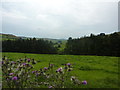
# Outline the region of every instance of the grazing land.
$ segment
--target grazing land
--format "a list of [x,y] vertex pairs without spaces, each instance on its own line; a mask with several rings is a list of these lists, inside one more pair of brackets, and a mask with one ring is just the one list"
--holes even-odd
[[[80,88],[117,88],[119,87],[118,82],[118,57],[102,56],[98,56],[80,55],[61,55],[43,54],[38,54],[20,53],[8,53],[4,52],[3,54],[2,52],[2,56],[6,56],[12,61],[18,60],[20,58],[24,58],[26,55],[26,57],[31,59],[34,58],[37,62],[38,63],[34,65],[34,69],[37,70],[39,70],[41,68],[47,67],[49,63],[55,64],[55,69],[60,68],[58,67],[63,65],[61,64],[70,63],[73,65],[73,71],[71,71],[71,75],[74,76],[78,77],[78,79],[82,81],[85,80],[89,83],[86,85],[79,85],[75,87]],[[70,87],[75,88],[74,86],[70,86]]]

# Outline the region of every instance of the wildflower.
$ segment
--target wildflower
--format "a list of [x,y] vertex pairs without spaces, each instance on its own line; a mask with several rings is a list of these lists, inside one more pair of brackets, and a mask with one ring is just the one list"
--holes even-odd
[[36,73],[36,76],[39,76],[39,73]]
[[32,73],[35,73],[35,71],[32,71]]
[[11,73],[9,74],[10,76],[14,74],[15,73]]
[[50,67],[53,67],[54,65],[55,64],[50,64]]
[[47,70],[49,68],[45,67],[44,66],[44,70]]
[[71,66],[71,64],[69,63],[66,64],[69,66]]
[[26,64],[27,63],[23,63],[24,67]]
[[56,72],[62,72],[62,67],[60,68],[58,68]]
[[14,80],[18,80],[18,77],[15,76],[11,79]]
[[86,85],[87,83],[87,81],[82,81],[82,84]]
[[30,62],[30,59],[27,59],[28,62]]
[[2,61],[2,64],[4,64],[4,61]]
[[1,59],[4,60],[5,60],[5,56]]
[[51,86],[49,86],[49,88],[54,88]]

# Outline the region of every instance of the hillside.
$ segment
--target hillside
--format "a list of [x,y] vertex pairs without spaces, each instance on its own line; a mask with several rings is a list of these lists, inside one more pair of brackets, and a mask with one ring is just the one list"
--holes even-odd
[[13,40],[18,39],[20,38],[12,34],[6,34],[0,33],[0,40],[9,40],[7,39]]
[[[32,37],[19,36],[18,36],[11,34],[6,34],[0,33],[0,39],[2,40],[6,40],[10,39],[10,40],[22,38],[23,39],[28,39]],[[54,43],[58,42],[58,43],[62,41],[66,41],[66,39],[58,39],[46,38],[35,38],[38,39],[42,39],[46,40],[51,41]]]

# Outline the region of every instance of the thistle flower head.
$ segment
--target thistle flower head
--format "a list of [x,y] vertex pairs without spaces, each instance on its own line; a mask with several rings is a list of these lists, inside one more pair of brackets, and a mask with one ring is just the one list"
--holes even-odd
[[36,76],[39,76],[39,73],[36,73]]
[[50,67],[53,67],[54,65],[55,64],[50,64]]
[[35,71],[32,71],[32,73],[35,73]]
[[11,79],[14,80],[18,80],[18,77],[15,76]]
[[69,66],[72,64],[68,63],[66,64]]
[[23,65],[26,65],[26,63],[23,63]]
[[62,70],[62,67],[59,68],[55,71],[58,72],[62,72],[63,68]]
[[2,61],[2,64],[4,64],[4,61]]
[[30,59],[27,59],[28,62],[30,62]]
[[54,88],[51,86],[49,86],[49,88]]
[[44,70],[47,70],[49,68],[45,67],[44,66]]
[[9,73],[10,76],[14,74],[15,73]]
[[82,81],[82,84],[86,85],[87,83],[87,81]]

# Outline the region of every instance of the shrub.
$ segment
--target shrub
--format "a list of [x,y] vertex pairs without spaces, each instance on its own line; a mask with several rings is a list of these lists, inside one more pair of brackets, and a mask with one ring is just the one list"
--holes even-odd
[[87,81],[80,81],[74,76],[70,76],[70,72],[73,70],[72,65],[71,63],[64,64],[63,66],[58,68],[58,69],[55,70],[54,65],[54,64],[49,63],[48,67],[45,67],[38,70],[33,70],[34,66],[35,63],[36,65],[36,61],[34,59],[26,58],[26,57],[22,59],[20,57],[20,59],[16,61],[12,61],[6,57],[4,56],[2,59],[2,64],[3,80],[3,88],[9,88],[7,87],[12,88],[42,88],[40,87],[49,88],[67,88],[67,84],[66,83],[70,80],[71,80],[71,84],[79,85],[81,84],[86,85],[87,83]]

